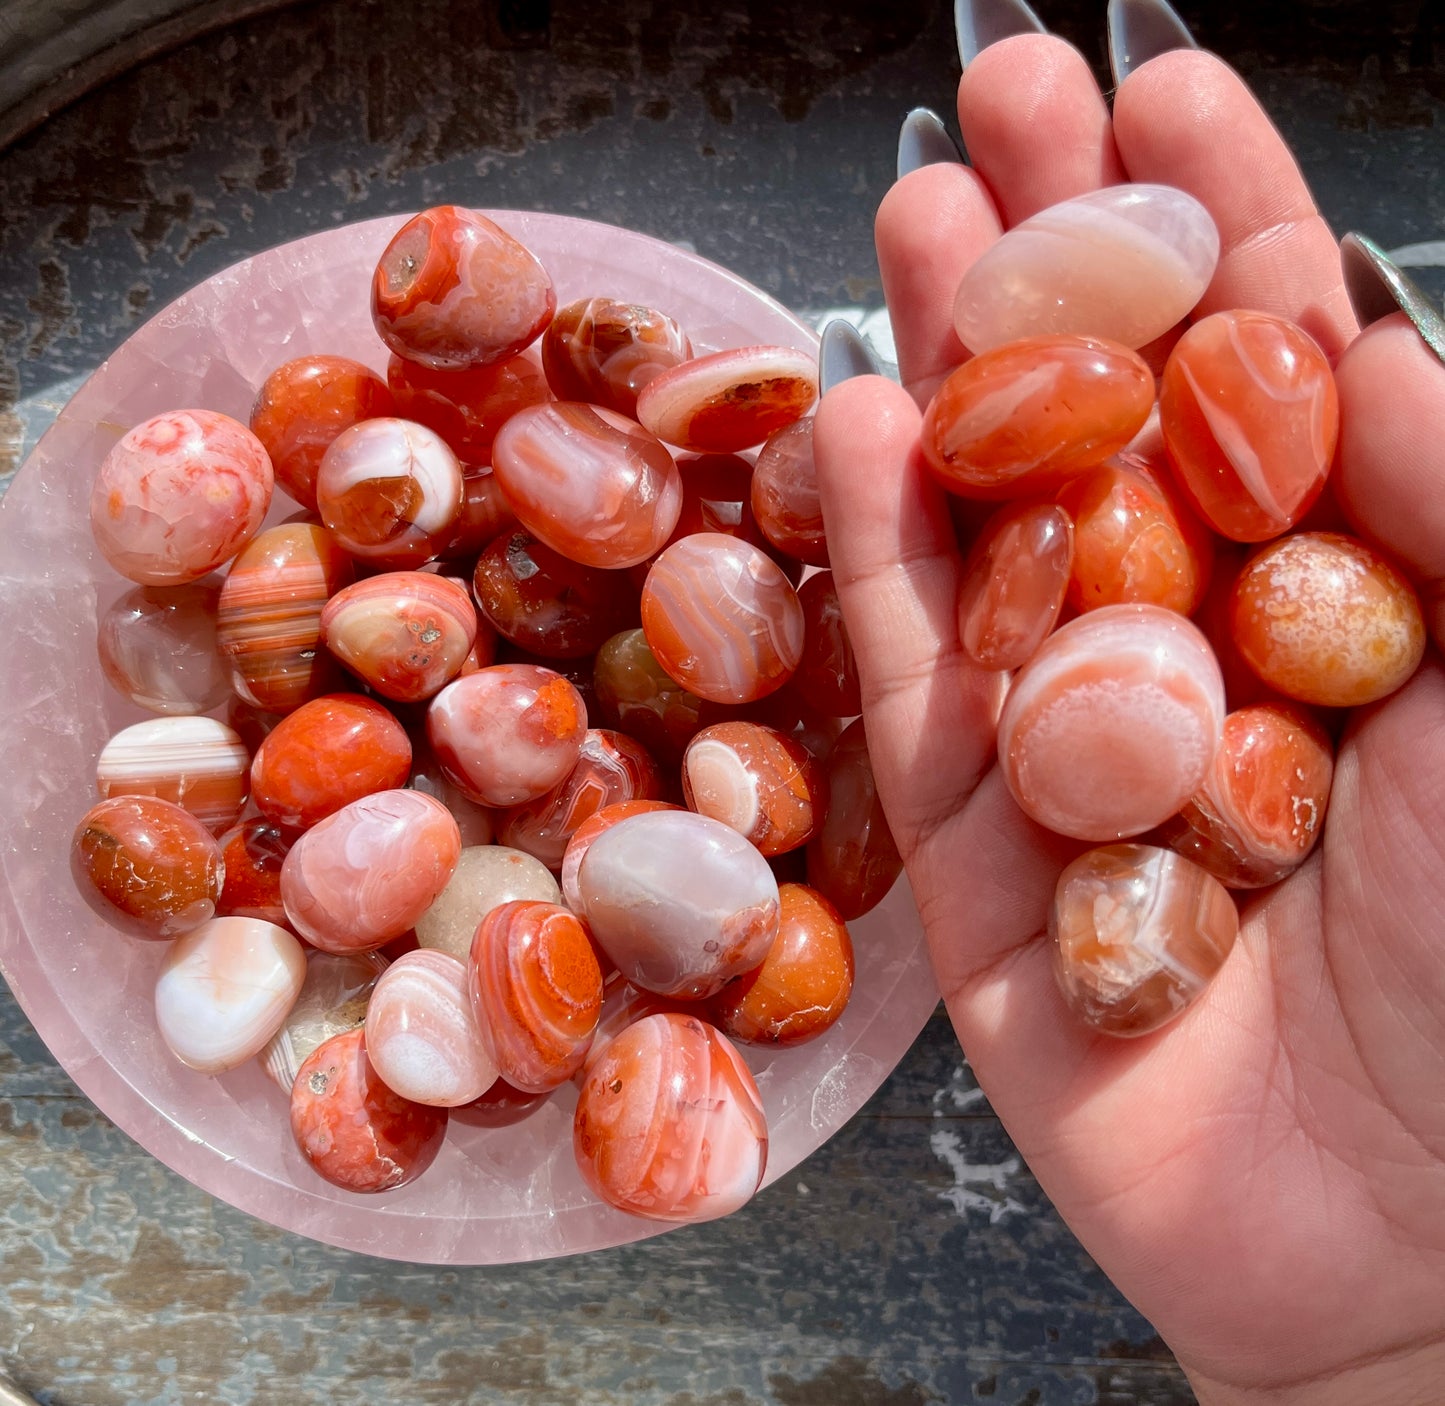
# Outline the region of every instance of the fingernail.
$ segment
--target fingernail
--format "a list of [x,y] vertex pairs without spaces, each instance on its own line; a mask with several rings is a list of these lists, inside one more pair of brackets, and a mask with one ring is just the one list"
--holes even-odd
[[1426,295],[1372,239],[1352,231],[1341,240],[1341,264],[1346,290],[1358,321],[1363,328],[1396,311],[1403,311],[1426,343],[1441,361],[1445,363],[1445,320]]
[[826,324],[822,332],[819,359],[819,379],[820,389],[824,394],[833,386],[857,376],[883,374],[882,368],[854,326],[843,319],[835,319]]
[[959,164],[966,162],[964,155],[937,113],[926,107],[916,107],[907,114],[900,129],[897,158],[897,175],[898,179],[923,166],[948,163]]
[[1188,28],[1166,0],[1109,0],[1107,18],[1109,60],[1116,86],[1135,69],[1160,54],[1174,50],[1200,48]]
[[995,42],[1018,34],[1047,32],[1046,28],[1025,0],[955,0],[955,29],[960,60],[964,68],[985,48]]

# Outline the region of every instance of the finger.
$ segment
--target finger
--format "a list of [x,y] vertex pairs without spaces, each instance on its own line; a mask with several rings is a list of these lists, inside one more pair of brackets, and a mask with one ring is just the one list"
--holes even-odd
[[1113,137],[1109,111],[1091,71],[1081,54],[1063,40],[1048,35],[1023,35],[989,46],[965,70],[959,88],[958,111],[966,148],[994,198],[1006,228],[1052,204],[1126,179]]
[[1396,556],[1419,585],[1434,640],[1445,648],[1445,369],[1403,314],[1394,314],[1366,328],[1347,350],[1335,370],[1341,408],[1341,435],[1337,465],[1332,480],[1337,500],[1357,530]]
[[940,381],[968,356],[952,327],[953,299],[965,269],[999,236],[1002,225],[981,179],[967,167],[952,163],[923,166],[896,183],[882,200],[875,223],[875,239],[884,293],[898,354],[900,377],[921,407],[927,403]]
[[903,389],[879,377],[862,377],[837,385],[822,399],[815,420],[814,451],[834,577],[859,668],[871,759],[885,808],[905,859],[918,842],[960,807],[992,759],[1000,679],[970,664],[959,645],[955,616],[960,562],[944,495],[928,478],[918,446],[920,413]]
[[1301,324],[1334,361],[1357,331],[1340,276],[1338,247],[1284,141],[1238,75],[1210,53],[1184,50],[1162,54],[1128,76],[1118,89],[1114,103],[1113,136],[1130,180],[1170,184],[1190,192],[1211,211],[1220,230],[1221,254],[1217,272],[1198,309],[1197,316],[1228,308],[1250,308],[1276,313]]

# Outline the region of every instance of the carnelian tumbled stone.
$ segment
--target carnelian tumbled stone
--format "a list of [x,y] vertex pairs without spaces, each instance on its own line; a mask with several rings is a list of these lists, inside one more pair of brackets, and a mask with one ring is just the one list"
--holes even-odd
[[1217,750],[1225,712],[1224,688],[1218,665],[1204,635],[1184,617],[1155,605],[1120,605],[1089,612],[1058,629],[1015,676],[998,724],[998,753],[1003,779],[1023,810],[1035,820],[1059,833],[1087,840],[1111,840],[1141,834],[1176,812],[1203,782]]
[[1074,550],[1067,599],[1080,612],[1114,604],[1142,603],[1159,605],[1189,616],[1200,604],[1207,588],[1213,562],[1214,539],[1186,504],[1176,499],[1177,490],[1143,461],[1126,453],[1071,480],[1056,498],[1074,522]]
[[672,317],[652,308],[599,296],[577,300],[559,309],[543,335],[540,351],[547,381],[558,399],[591,402],[635,418],[638,396],[652,378],[693,356],[689,339]]
[[693,1016],[663,1012],[638,1020],[607,1044],[585,1073],[574,1117],[573,1138],[578,1167],[589,1187],[607,1203],[633,1214],[668,1222],[698,1222],[725,1215],[743,1206],[760,1185],[765,1166],[768,1137],[760,1095],[745,1063],[721,1032]]
[[1198,864],[1231,888],[1255,888],[1275,883],[1297,868],[1309,854],[1322,831],[1334,770],[1333,748],[1322,726],[1301,707],[1286,703],[1263,703],[1240,709],[1226,716],[1220,747],[1206,781],[1179,812],[1156,831],[1153,837]]
[[1383,698],[1402,686],[1414,672],[1424,653],[1426,635],[1419,599],[1413,587],[1390,562],[1364,542],[1338,533],[1299,533],[1267,545],[1250,560],[1236,582],[1230,609],[1233,636],[1244,658],[1266,684],[1294,699],[1324,706],[1358,706]]
[[420,1104],[396,1094],[385,1084],[367,1056],[364,1029],[357,1028],[326,1039],[301,1065],[291,1091],[290,1126],[298,1147],[313,1169],[329,1182],[353,1192],[382,1192],[414,1180],[433,1162],[445,1137],[448,1119],[447,1110]]
[[802,610],[795,591],[777,564],[758,548],[722,534],[700,533],[676,542],[661,553],[648,575],[641,601],[642,628],[653,654],[672,677],[698,696],[721,703],[752,702],[777,690],[789,679],[801,661],[804,631]]
[[1222,535],[1241,541],[1261,541],[1279,534],[1297,523],[1319,495],[1331,465],[1339,430],[1338,396],[1329,362],[1317,344],[1299,326],[1269,313],[1236,310],[1216,313],[1192,325],[1172,350],[1160,382],[1160,428],[1179,480],[1204,520]]
[[601,970],[585,926],[570,909],[554,903],[522,900],[502,904],[483,916],[473,940],[467,970],[468,987],[482,1043],[509,1084],[525,1092],[540,1093],[560,1086],[581,1068],[597,1027],[604,992]]
[[387,367],[387,381],[396,409],[375,414],[393,414],[424,425],[442,438],[465,464],[486,463],[498,429],[518,410],[552,399],[542,368],[531,354],[520,354],[490,365],[454,370],[436,370],[394,354]]
[[519,353],[540,335],[555,311],[556,301],[550,276],[533,254],[519,241],[475,210],[449,205],[424,210],[402,226],[381,255],[372,281],[372,315],[380,338],[398,355],[434,369],[457,369],[491,364]]
[[1097,1031],[1116,1036],[1140,1036],[1157,1029],[1176,1017],[1200,996],[1222,966],[1237,938],[1239,919],[1233,901],[1218,880],[1173,851],[1140,844],[1106,846],[1088,851],[1065,868],[1058,881],[1048,927],[1056,946],[1055,974],[1068,1005]]
[[1030,338],[998,347],[973,358],[950,374],[926,408],[920,443],[927,463],[946,489],[964,496],[988,498],[1017,497],[1045,489],[1123,449],[1145,424],[1154,401],[1154,379],[1143,359],[1125,346],[1094,337],[1062,335]]
[[815,1038],[834,1025],[848,1003],[854,981],[854,955],[849,933],[837,910],[817,891],[797,882],[779,885],[780,913],[778,933],[760,967],[736,979],[710,1000],[708,1013],[725,1034],[748,1043],[793,1046]]
[[615,412],[578,402],[553,402],[521,410],[500,429],[493,447],[493,471],[521,525],[556,551],[584,565],[617,569],[642,563],[659,550],[673,531],[682,505],[682,484],[676,464],[663,442],[639,424]]
[[795,422],[772,434],[760,449],[750,487],[750,504],[753,516],[766,539],[778,550],[809,565],[827,567],[828,553],[813,451],[813,422],[811,418]]
[[365,795],[405,786],[410,774],[413,748],[403,727],[384,706],[359,694],[337,694],[310,701],[282,719],[262,741],[251,763],[251,787],[254,804],[269,820],[290,830],[306,829]]
[[350,358],[332,355],[308,355],[285,362],[270,374],[261,387],[250,414],[250,427],[271,456],[276,484],[309,511],[316,511],[316,478],[322,457],[333,440],[344,430],[363,420],[395,414],[392,396],[385,382],[368,367]]
[[796,691],[809,707],[830,718],[853,718],[861,712],[861,687],[856,663],[833,576],[830,571],[819,571],[802,583],[797,592],[804,618],[805,638],[803,654],[793,680]]
[[983,669],[998,670],[1019,668],[1035,653],[1054,626],[1065,598],[1074,554],[1074,532],[1070,514],[1058,505],[1034,502],[1003,507],[989,520],[971,549],[963,567],[958,610],[960,642],[966,654]]
[[172,801],[146,796],[124,796],[101,801],[82,817],[71,840],[71,869],[78,889],[91,908],[112,925],[141,938],[167,940],[198,928],[213,917],[223,889],[224,866],[218,841],[197,818]]

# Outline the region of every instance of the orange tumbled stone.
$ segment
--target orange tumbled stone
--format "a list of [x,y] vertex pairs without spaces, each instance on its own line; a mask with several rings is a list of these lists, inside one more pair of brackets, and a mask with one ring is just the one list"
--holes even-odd
[[1427,635],[1417,594],[1401,573],[1371,546],[1344,534],[1322,532],[1293,534],[1261,549],[1240,572],[1230,604],[1231,633],[1244,659],[1266,684],[1293,699],[1324,706],[1359,706],[1388,696],[1411,678],[1423,655]]
[[778,934],[759,968],[734,980],[711,1000],[708,1012],[725,1034],[748,1043],[793,1046],[813,1039],[832,1027],[847,1006],[854,980],[854,953],[846,925],[832,904],[815,890],[797,882],[779,885],[780,913]]
[[1159,828],[1154,837],[1207,870],[1230,888],[1257,888],[1280,881],[1305,860],[1322,832],[1334,771],[1333,749],[1326,731],[1302,707],[1286,703],[1263,703],[1234,711],[1225,718],[1220,746],[1206,781],[1178,814]]
[[1241,541],[1263,541],[1297,524],[1318,496],[1331,466],[1339,430],[1338,396],[1328,359],[1306,332],[1285,319],[1262,312],[1234,310],[1214,314],[1194,324],[1177,343],[1166,364],[1160,387],[1160,427],[1179,480],[1203,519],[1220,534]]
[[1113,1036],[1141,1036],[1166,1025],[1199,998],[1224,963],[1237,937],[1239,922],[1234,903],[1220,882],[1195,864],[1170,850],[1142,844],[1119,844],[1089,850],[1064,869],[1058,881],[1048,929],[1056,945],[1055,974],[1068,1005],[1093,1028]]
[[1158,605],[1189,615],[1200,605],[1207,588],[1213,560],[1213,538],[1187,505],[1177,500],[1176,490],[1144,461],[1126,453],[1075,478],[1056,497],[1074,521],[1074,555],[1068,590],[1069,604],[1082,611],[1108,605],[1138,603]]
[[1031,337],[1001,346],[968,360],[945,380],[925,412],[920,442],[928,465],[947,490],[964,496],[990,498],[1016,497],[1046,489],[1122,450],[1144,425],[1154,402],[1154,377],[1143,360],[1127,347],[1098,338],[1070,335]]
[[1053,503],[1026,503],[1003,508],[985,525],[963,566],[958,610],[960,641],[966,654],[982,668],[994,670],[1016,669],[1026,663],[1054,627],[1064,601],[1074,554],[1074,528],[1068,511]]

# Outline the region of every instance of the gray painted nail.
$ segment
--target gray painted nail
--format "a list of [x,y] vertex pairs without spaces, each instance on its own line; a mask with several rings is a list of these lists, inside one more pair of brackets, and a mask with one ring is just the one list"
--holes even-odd
[[926,107],[916,107],[907,114],[900,129],[897,157],[897,175],[899,179],[920,167],[943,163],[959,164],[965,161],[964,155],[937,113]]
[[1025,0],[955,0],[955,29],[960,60],[964,68],[985,48],[995,42],[1014,35],[1033,32],[1046,33],[1047,29]]
[[825,393],[832,387],[845,380],[864,375],[882,375],[883,371],[857,330],[844,319],[835,319],[826,324],[822,333],[819,360],[819,374],[820,390]]
[[1445,319],[1422,290],[1394,263],[1380,246],[1366,236],[1352,231],[1341,240],[1341,267],[1348,296],[1360,325],[1365,327],[1396,311],[1403,311],[1426,343],[1441,361],[1445,363]]
[[1176,11],[1164,0],[1109,0],[1107,18],[1109,61],[1116,85],[1142,64],[1163,52],[1200,47]]

